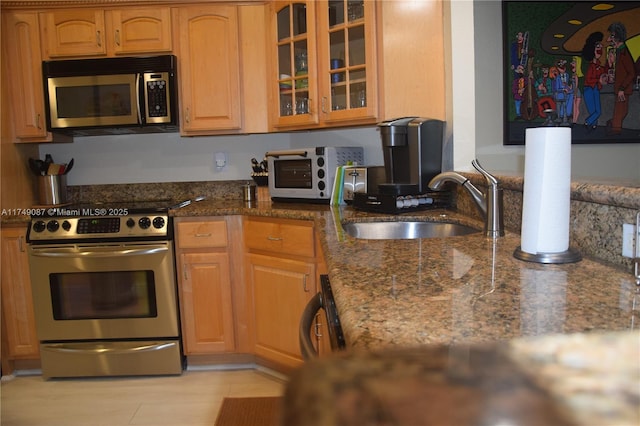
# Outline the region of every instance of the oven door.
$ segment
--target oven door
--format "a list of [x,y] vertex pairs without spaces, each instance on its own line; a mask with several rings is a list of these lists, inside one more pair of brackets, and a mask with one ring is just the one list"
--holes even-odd
[[[290,155],[268,156],[268,164],[269,176],[268,180],[270,197],[275,200],[315,199],[319,198],[320,192],[318,189],[318,182],[319,178],[314,171],[314,164],[315,158],[305,157],[301,155]],[[330,188],[325,188],[326,195],[329,194]]]
[[58,341],[104,339],[164,338],[178,336],[178,317],[172,241],[143,243],[29,245],[29,256],[36,321],[38,336],[41,341]]

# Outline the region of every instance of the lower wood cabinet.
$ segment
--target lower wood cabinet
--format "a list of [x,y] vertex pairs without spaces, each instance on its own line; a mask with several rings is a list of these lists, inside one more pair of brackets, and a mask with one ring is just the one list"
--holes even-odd
[[227,223],[224,218],[208,219],[177,218],[176,223],[176,242],[178,282],[184,350],[186,355],[197,354],[213,354],[235,351],[235,340],[230,257],[228,251],[228,234]]
[[2,356],[3,374],[10,373],[12,369],[12,361],[18,359],[39,359],[39,343],[36,333],[28,259],[25,237],[27,225],[18,227],[1,227],[1,272],[2,326]]
[[260,358],[286,368],[295,367],[303,362],[299,344],[299,326],[303,311],[307,303],[317,292],[317,279],[318,263],[313,221],[255,217],[245,217],[243,227],[245,247],[245,279],[252,318],[250,328],[252,332],[253,350]]
[[300,320],[305,306],[309,300],[315,293],[315,265],[311,262],[307,262],[257,254],[247,254],[247,282],[252,296],[254,321],[253,325],[254,351],[258,356],[284,366],[294,367],[302,363],[298,334]]

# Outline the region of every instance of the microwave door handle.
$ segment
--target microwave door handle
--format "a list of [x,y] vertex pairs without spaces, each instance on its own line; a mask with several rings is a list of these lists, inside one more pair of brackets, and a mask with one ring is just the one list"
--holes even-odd
[[281,156],[293,156],[298,155],[303,157],[307,157],[307,151],[303,150],[299,151],[294,151],[288,150],[286,151],[270,151],[265,153],[266,158],[267,157],[271,157],[278,158]]
[[142,78],[142,74],[138,73],[136,75],[136,90],[137,114],[138,124],[143,124],[142,119],[141,109],[140,94],[141,96],[140,87],[140,81]]

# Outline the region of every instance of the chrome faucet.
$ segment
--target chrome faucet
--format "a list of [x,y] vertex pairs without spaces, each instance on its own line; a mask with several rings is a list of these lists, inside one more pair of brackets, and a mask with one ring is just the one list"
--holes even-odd
[[504,236],[503,215],[503,191],[496,178],[483,169],[477,160],[473,160],[472,164],[475,169],[484,176],[488,187],[486,196],[470,182],[469,179],[455,172],[444,172],[437,175],[429,182],[428,186],[434,190],[439,190],[444,183],[449,181],[457,183],[466,189],[471,196],[485,221],[484,231],[486,236],[494,238]]

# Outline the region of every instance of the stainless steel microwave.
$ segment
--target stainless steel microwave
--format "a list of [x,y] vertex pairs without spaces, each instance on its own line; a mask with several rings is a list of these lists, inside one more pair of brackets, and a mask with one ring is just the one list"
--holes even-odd
[[337,167],[352,164],[364,164],[364,153],[362,147],[317,147],[266,152],[269,174],[268,180],[270,197],[274,201],[302,201],[324,203],[329,203],[331,199]]
[[177,109],[176,57],[172,55],[149,57],[134,57],[49,61],[43,62],[43,71],[47,127],[49,131],[76,134],[142,133],[178,130]]

